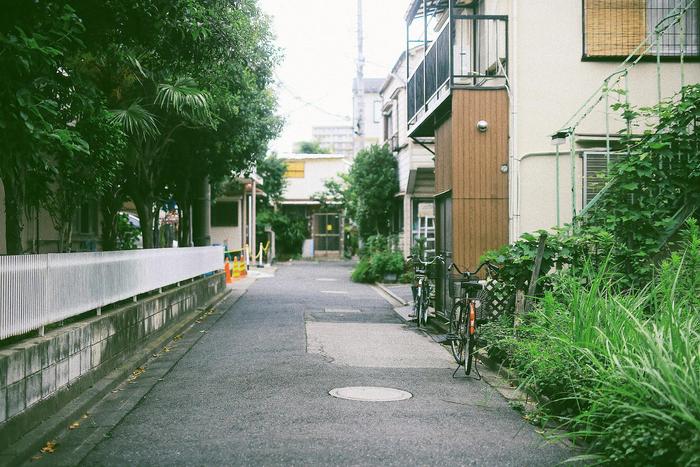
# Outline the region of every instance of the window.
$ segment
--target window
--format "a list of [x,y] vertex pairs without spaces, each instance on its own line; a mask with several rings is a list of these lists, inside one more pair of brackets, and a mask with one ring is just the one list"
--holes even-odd
[[73,220],[73,233],[85,235],[97,233],[97,206],[93,203],[84,203],[77,211]]
[[425,238],[425,246],[426,252],[430,255],[434,254],[435,250],[435,209],[433,200],[427,199],[413,199],[412,236],[412,245],[417,244],[419,238]]
[[213,204],[211,208],[211,227],[238,227],[238,202],[232,201],[218,201]]
[[[584,58],[625,57],[632,53],[654,30],[660,21],[673,13],[680,4],[679,0],[583,0],[584,10]],[[687,10],[683,21],[673,25],[663,33],[658,51],[661,56],[676,57],[681,54],[681,43],[684,43],[685,54],[689,56],[700,56],[700,44],[698,28],[698,8],[694,5]],[[657,47],[653,46],[646,53],[651,56],[657,55]]]
[[380,100],[376,100],[374,101],[373,112],[373,117],[374,123],[379,123],[381,122],[382,112],[382,108],[381,110],[382,105]]
[[[583,186],[584,206],[587,206],[593,199],[605,186],[607,182],[606,178],[607,170],[607,158],[605,152],[584,152],[584,181]],[[616,163],[622,160],[623,154],[619,153],[610,153],[610,159],[611,165]]]
[[287,169],[285,175],[288,178],[304,178],[305,174],[304,175],[305,163],[302,161],[291,161],[286,163]]
[[389,140],[390,137],[393,136],[393,127],[392,114],[393,113],[389,112],[384,115],[384,141]]

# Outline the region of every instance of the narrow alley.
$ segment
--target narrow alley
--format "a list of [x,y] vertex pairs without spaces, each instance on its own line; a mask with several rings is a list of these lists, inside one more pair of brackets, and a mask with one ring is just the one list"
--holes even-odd
[[[321,464],[365,465],[370,464],[419,465],[433,464],[470,465],[552,465],[572,455],[562,445],[545,440],[492,388],[482,381],[452,376],[455,365],[448,352],[412,324],[405,323],[372,287],[349,282],[350,263],[309,263],[281,264],[274,277],[258,278],[233,306],[231,297],[223,301],[210,316],[177,338],[79,420],[79,426],[57,439],[55,452],[30,464],[130,465]],[[329,390],[351,386],[378,386],[406,390],[414,396],[407,400],[388,402],[366,402],[330,397]]]

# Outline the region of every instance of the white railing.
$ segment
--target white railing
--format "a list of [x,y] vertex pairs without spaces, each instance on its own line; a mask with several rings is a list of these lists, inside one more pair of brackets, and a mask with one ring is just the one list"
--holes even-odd
[[191,248],[159,249],[85,253],[0,256],[0,339],[22,334],[85,312],[211,272],[223,269],[223,247],[199,247]]

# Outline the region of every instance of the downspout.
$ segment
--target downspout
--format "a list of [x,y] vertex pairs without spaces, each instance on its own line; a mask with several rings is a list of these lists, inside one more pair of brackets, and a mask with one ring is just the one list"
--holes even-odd
[[518,114],[517,110],[518,94],[517,90],[519,83],[517,69],[517,53],[518,35],[517,8],[518,0],[512,0],[511,15],[508,21],[509,27],[509,45],[511,50],[508,51],[510,64],[508,63],[511,84],[510,107],[511,111],[510,120],[510,155],[509,167],[510,181],[509,185],[510,209],[510,228],[509,237],[511,243],[518,238],[520,230],[520,161],[517,156],[518,152]]

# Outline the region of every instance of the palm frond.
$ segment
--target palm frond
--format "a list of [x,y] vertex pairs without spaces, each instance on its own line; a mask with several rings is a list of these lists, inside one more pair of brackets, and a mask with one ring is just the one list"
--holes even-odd
[[131,104],[125,109],[121,109],[111,110],[109,119],[110,123],[117,125],[129,136],[144,140],[156,137],[159,133],[155,116],[148,111],[136,101]]
[[156,98],[156,104],[165,109],[174,111],[201,124],[210,124],[212,121],[212,116],[209,105],[210,97],[207,92],[199,88],[194,80],[188,77],[179,77],[172,83],[163,83],[158,85],[158,90]]

